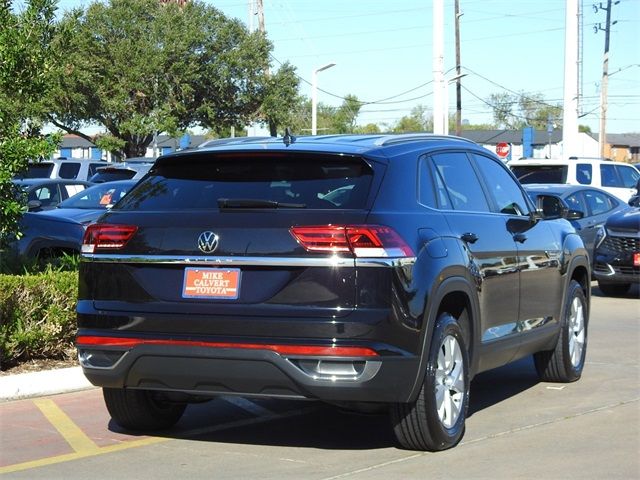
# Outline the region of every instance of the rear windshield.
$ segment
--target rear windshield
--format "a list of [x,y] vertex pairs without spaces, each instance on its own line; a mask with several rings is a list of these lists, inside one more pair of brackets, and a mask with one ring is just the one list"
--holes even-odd
[[294,157],[290,155],[283,156],[259,155],[260,156],[206,157],[176,159],[173,163],[164,163],[157,165],[149,176],[118,204],[117,209],[130,210],[216,209],[222,204],[227,208],[301,208],[324,209],[363,209],[365,205],[373,175],[371,168],[362,159],[346,157],[335,158],[320,156]]
[[53,169],[54,163],[35,163],[33,164],[29,164],[26,174],[21,178],[50,178]]
[[128,180],[134,177],[136,172],[132,170],[121,169],[123,170],[108,170],[100,171],[91,177],[89,181],[95,183],[99,183],[115,181],[122,180]]
[[530,165],[528,166],[512,166],[511,169],[515,175],[522,184],[541,183],[551,183],[562,184],[566,183],[568,166],[564,165]]

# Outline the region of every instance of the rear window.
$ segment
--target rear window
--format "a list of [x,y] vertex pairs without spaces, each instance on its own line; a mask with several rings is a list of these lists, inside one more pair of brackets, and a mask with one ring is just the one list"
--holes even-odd
[[287,155],[283,156],[257,155],[253,156],[239,156],[183,158],[157,165],[149,176],[118,204],[117,208],[121,210],[164,210],[217,208],[221,203],[228,208],[269,208],[364,209],[373,176],[371,168],[362,159],[345,157],[305,156]]
[[89,181],[95,183],[112,182],[110,181],[128,180],[134,177],[136,173],[135,171],[126,169],[106,169],[100,171],[91,177]]
[[521,165],[517,166],[512,166],[511,169],[515,175],[522,184],[541,183],[558,183],[562,184],[566,183],[567,177],[568,166],[564,165]]
[[29,164],[27,171],[23,178],[50,178],[53,169],[54,163],[35,163],[33,164]]
[[76,179],[78,175],[80,168],[80,163],[72,162],[65,162],[60,164],[60,167],[58,177],[65,179]]

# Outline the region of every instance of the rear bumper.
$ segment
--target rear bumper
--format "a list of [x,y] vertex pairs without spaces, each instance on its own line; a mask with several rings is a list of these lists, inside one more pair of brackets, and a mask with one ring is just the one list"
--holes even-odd
[[[231,394],[279,398],[302,398],[341,402],[404,402],[408,400],[418,367],[418,358],[413,356],[387,355],[357,356],[334,356],[294,355],[256,348],[218,348],[202,346],[141,344],[129,348],[78,344],[83,372],[92,384],[103,387],[145,389],[178,392],[202,396],[227,395]],[[103,362],[91,359],[92,354]],[[91,365],[93,361],[100,366]]]

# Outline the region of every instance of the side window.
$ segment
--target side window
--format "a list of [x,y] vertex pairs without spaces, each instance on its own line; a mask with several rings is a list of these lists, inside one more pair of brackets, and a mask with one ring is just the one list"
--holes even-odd
[[103,163],[91,163],[89,166],[88,170],[88,174],[87,178],[88,178],[92,177],[96,172],[97,174],[97,169],[106,165]]
[[635,188],[639,177],[640,179],[640,173],[633,167],[621,165],[616,165],[615,167],[622,181],[623,186],[626,188]]
[[592,181],[592,166],[593,165],[589,164],[580,163],[576,165],[576,179],[579,184],[587,185],[591,185]]
[[620,180],[618,179],[616,170],[614,165],[600,165],[601,177],[601,185],[604,187],[621,187],[623,186]]
[[529,207],[524,194],[517,182],[515,181],[504,167],[493,159],[477,154],[472,154],[476,162],[486,181],[486,183],[495,201],[499,213],[514,215],[527,215],[529,211]]
[[60,196],[58,190],[57,185],[53,184],[54,185],[45,185],[37,189],[33,190],[29,196],[29,200],[39,200],[43,206],[57,205],[60,201]]
[[490,209],[478,178],[466,154],[462,153],[441,153],[432,156],[436,174],[441,182],[436,181],[439,199],[444,195],[448,201],[447,206],[441,204],[441,208],[451,208],[455,210],[489,212]]
[[588,209],[584,199],[581,193],[576,193],[571,195],[566,198],[566,202],[570,209],[583,212],[586,216],[588,213]]
[[418,183],[418,196],[420,204],[431,207],[436,207],[436,204],[434,192],[434,182],[432,178],[431,171],[427,157],[422,157],[419,162]]
[[598,215],[607,212],[612,209],[615,205],[607,194],[593,190],[588,190],[590,191],[585,192],[585,197],[590,210],[592,215]]
[[80,164],[76,162],[64,162],[60,164],[59,177],[65,179],[76,179],[80,169]]

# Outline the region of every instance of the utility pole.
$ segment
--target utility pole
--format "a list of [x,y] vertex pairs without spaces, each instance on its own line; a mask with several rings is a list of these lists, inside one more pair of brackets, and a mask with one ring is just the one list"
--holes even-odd
[[606,15],[605,28],[603,29],[600,23],[593,28],[596,33],[601,30],[605,30],[605,42],[603,62],[603,70],[601,86],[600,106],[601,108],[599,136],[600,157],[605,158],[606,134],[606,121],[608,97],[608,67],[610,40],[610,29],[611,25],[615,25],[617,21],[611,22],[611,16],[612,4],[618,4],[619,0],[614,2],[607,0],[607,7],[603,7],[601,2],[598,6],[594,5],[594,10],[596,13],[600,10],[606,10]]
[[581,144],[579,140],[578,113],[579,86],[578,81],[579,66],[578,61],[579,21],[579,0],[566,0],[565,25],[564,68],[563,118],[562,142],[563,146],[562,157],[566,159],[572,156],[578,156],[583,154]]
[[445,89],[447,85],[444,79],[444,13],[443,0],[433,0],[433,24],[432,28],[433,36],[432,58],[433,66],[433,134],[446,135],[448,126],[447,111],[447,105],[445,105],[446,92]]
[[456,136],[461,136],[461,127],[462,115],[461,110],[462,106],[461,91],[461,67],[460,44],[460,25],[459,20],[463,13],[460,13],[459,0],[455,0],[455,44],[456,78],[456,114],[455,119],[456,123],[455,132]]

